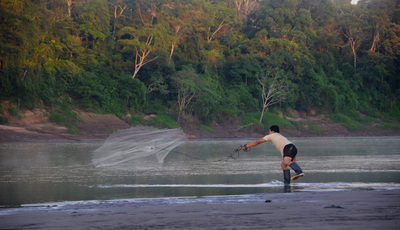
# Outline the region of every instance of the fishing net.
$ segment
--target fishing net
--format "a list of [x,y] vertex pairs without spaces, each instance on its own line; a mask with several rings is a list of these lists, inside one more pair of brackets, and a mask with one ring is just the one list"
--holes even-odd
[[138,159],[149,157],[156,157],[159,163],[162,163],[169,152],[187,140],[185,133],[180,128],[176,129],[158,129],[153,127],[139,126],[138,126],[127,129],[118,131],[109,136],[103,145],[92,153],[92,161],[95,166],[106,166],[127,165],[137,163]]

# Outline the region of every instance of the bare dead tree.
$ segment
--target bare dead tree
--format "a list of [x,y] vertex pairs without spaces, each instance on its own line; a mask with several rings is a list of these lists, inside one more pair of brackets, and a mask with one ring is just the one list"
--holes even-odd
[[268,74],[266,74],[264,79],[259,79],[261,78],[257,77],[258,80],[261,85],[261,91],[263,103],[263,105],[259,122],[261,123],[265,112],[269,106],[273,105],[281,101],[286,99],[286,84],[280,79],[279,78],[278,73],[275,73],[273,77],[272,81],[269,85],[269,86],[266,85],[265,80],[268,79]]
[[178,87],[177,86],[178,98],[177,102],[179,109],[179,113],[177,121],[179,124],[181,121],[181,115],[185,115],[185,111],[187,107],[190,103],[195,97],[197,93],[196,86],[196,77],[197,79],[196,73],[192,70],[185,70],[178,72],[174,79]]
[[176,122],[180,123],[181,121],[181,116],[185,114],[185,110],[195,96],[196,95],[196,91],[194,89],[193,92],[189,86],[187,86],[178,90],[178,102],[179,110],[178,121]]

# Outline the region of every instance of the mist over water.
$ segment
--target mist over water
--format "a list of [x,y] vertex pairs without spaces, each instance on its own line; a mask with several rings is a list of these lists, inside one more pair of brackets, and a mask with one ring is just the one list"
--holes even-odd
[[[253,140],[247,139],[204,139],[186,141],[174,148],[165,155],[161,164],[157,157],[150,155],[121,163],[107,166],[96,167],[93,163],[97,158],[93,157],[93,152],[104,146],[105,142],[82,142],[0,143],[0,207],[6,207],[23,204],[65,201],[100,200],[165,197],[231,195],[284,192],[282,171],[280,167],[281,156],[271,143],[265,143],[253,148],[248,152],[241,152],[239,158],[235,160],[227,157],[234,149]],[[307,175],[292,184],[291,192],[359,189],[387,189],[400,188],[400,137],[373,137],[347,138],[290,138],[299,150],[297,161]],[[115,154],[111,147],[110,154]]]

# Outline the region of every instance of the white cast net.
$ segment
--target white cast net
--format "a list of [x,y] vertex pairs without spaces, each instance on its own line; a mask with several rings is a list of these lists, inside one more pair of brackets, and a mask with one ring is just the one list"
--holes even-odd
[[138,126],[127,129],[118,131],[109,136],[103,145],[92,153],[92,161],[95,166],[108,166],[127,165],[135,163],[138,159],[148,157],[156,157],[159,163],[162,163],[169,152],[187,140],[185,133],[180,128],[176,129],[158,129],[153,127],[139,126]]

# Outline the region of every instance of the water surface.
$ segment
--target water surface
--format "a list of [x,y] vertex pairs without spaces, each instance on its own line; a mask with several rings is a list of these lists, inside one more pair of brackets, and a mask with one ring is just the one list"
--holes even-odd
[[[281,156],[271,143],[265,143],[253,148],[248,152],[241,152],[238,160],[227,157],[237,146],[254,141],[247,139],[205,139],[203,140],[191,140],[172,150],[165,158],[162,164],[152,155],[138,159],[126,165],[118,165],[111,167],[95,167],[92,163],[94,159],[92,153],[101,146],[104,142],[48,142],[0,143],[0,207],[11,207],[23,204],[70,201],[99,200],[193,196],[233,195],[284,192],[282,171],[280,167]],[[400,137],[373,137],[351,138],[297,138],[291,139],[299,150],[297,161],[307,176],[293,183],[289,191],[293,192],[359,189],[400,189]]]

